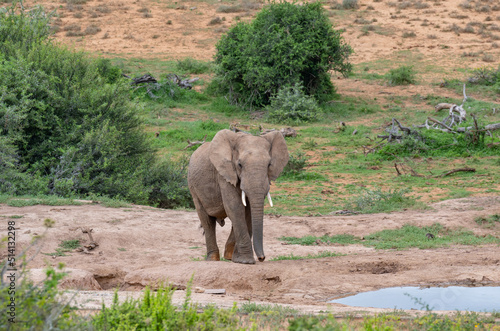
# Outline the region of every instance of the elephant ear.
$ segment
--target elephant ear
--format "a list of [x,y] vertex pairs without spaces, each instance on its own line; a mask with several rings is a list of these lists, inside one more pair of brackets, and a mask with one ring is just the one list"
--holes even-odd
[[269,168],[268,175],[270,180],[272,181],[276,180],[288,162],[289,158],[289,155],[287,147],[286,142],[280,131],[274,131],[261,136],[270,142],[271,146],[270,154],[271,156],[271,164]]
[[232,161],[232,155],[233,145],[236,138],[236,134],[232,131],[226,129],[218,132],[215,136],[210,144],[210,153],[209,158],[211,162],[215,167],[220,175],[224,177],[226,181],[236,186],[238,178],[237,174]]

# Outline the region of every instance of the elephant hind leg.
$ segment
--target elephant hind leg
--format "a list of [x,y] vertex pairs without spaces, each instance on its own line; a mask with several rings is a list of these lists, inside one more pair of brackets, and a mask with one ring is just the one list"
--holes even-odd
[[232,260],[233,253],[234,253],[236,242],[234,234],[234,229],[232,228],[229,236],[226,243],[225,248],[224,254],[224,258],[228,260]]
[[195,205],[201,224],[203,228],[206,242],[207,250],[206,261],[220,261],[220,256],[219,249],[217,245],[216,236],[216,229],[217,219],[214,217],[208,215],[205,210],[199,202],[194,198]]

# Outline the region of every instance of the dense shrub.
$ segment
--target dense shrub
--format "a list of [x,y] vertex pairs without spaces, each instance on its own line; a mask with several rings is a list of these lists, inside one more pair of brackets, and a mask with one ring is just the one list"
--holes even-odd
[[[11,8],[0,13],[0,171],[0,192],[11,194],[55,194],[61,196],[84,196],[92,194],[125,199],[132,202],[169,206],[190,206],[183,192],[188,190],[185,184],[185,171],[177,168],[176,163],[166,160],[162,163],[157,159],[151,140],[146,136],[143,119],[130,101],[130,85],[122,78],[121,71],[105,59],[94,59],[81,52],[75,52],[54,45],[47,39],[49,31],[46,27],[49,21],[40,9],[16,12]],[[167,191],[163,195],[156,193]]]
[[296,83],[293,87],[284,87],[279,89],[275,96],[271,97],[271,104],[267,107],[268,113],[268,120],[272,122],[293,125],[299,125],[305,123],[313,122],[319,119],[321,112],[316,100],[312,97],[305,94],[300,83]]
[[401,66],[397,68],[390,70],[387,76],[388,81],[390,85],[394,86],[397,85],[404,85],[415,84],[416,82],[416,75],[413,66]]
[[216,69],[216,77],[212,83],[220,87],[220,92],[228,96],[232,103],[250,106],[260,106],[269,104],[271,98],[283,86],[292,86],[301,82],[306,94],[314,96],[321,101],[335,91],[328,72],[334,70],[346,75],[352,67],[347,60],[352,51],[342,38],[340,32],[334,30],[320,2],[306,3],[300,5],[284,2],[266,5],[251,23],[240,23],[231,28],[216,45],[217,53],[215,57]]
[[500,93],[500,65],[497,69],[493,69],[484,67],[480,68],[474,69],[470,78],[469,76],[468,82],[472,84],[491,86],[496,93]]
[[152,168],[150,172],[146,175],[144,183],[146,187],[150,188],[149,199],[149,203],[161,208],[166,208],[189,207],[194,208],[194,204],[187,184],[187,171],[188,159],[182,160],[179,162],[173,162],[167,159],[165,159]]

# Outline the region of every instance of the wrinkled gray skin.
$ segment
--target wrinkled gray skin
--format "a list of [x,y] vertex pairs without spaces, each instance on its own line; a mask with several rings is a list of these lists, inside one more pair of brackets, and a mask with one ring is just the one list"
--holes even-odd
[[[263,211],[265,199],[269,191],[271,180],[275,180],[288,162],[289,156],[285,140],[280,132],[272,132],[259,137],[243,133],[235,133],[229,130],[222,130],[216,134],[212,142],[203,144],[193,154],[190,160],[188,172],[188,185],[205,234],[207,250],[207,260],[220,261],[219,249],[216,240],[216,223],[224,226],[224,219],[228,216],[232,224],[231,232],[225,246],[224,258],[238,263],[255,264],[254,251],[259,261],[264,261],[265,257],[263,247]],[[246,208],[242,201],[242,189],[246,195]]]

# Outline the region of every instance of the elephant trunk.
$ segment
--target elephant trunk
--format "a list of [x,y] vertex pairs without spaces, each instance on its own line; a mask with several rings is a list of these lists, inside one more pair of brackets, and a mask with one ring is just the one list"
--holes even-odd
[[253,245],[255,253],[259,261],[264,261],[265,257],[263,247],[263,220],[264,198],[263,194],[262,198],[257,198],[258,201],[254,201],[250,200],[250,204],[252,223],[253,241]]

